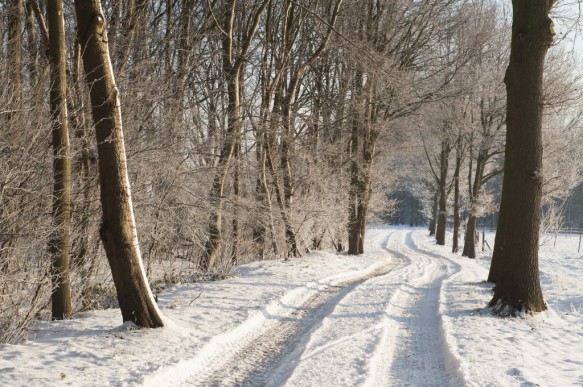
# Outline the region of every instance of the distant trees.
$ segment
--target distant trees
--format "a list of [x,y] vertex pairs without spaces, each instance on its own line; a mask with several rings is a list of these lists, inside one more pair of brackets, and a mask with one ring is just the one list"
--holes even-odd
[[[480,199],[480,193],[484,184],[501,171],[496,167],[501,151],[499,138],[504,129],[504,115],[499,113],[501,108],[500,65],[505,57],[503,34],[501,34],[504,18],[497,6],[489,1],[462,5],[459,12],[454,15],[456,32],[442,45],[447,57],[455,57],[457,66],[452,71],[452,78],[441,94],[440,100],[422,111],[428,116],[421,123],[422,149],[421,156],[427,161],[428,171],[425,180],[433,203],[427,203],[428,210],[432,205],[430,220],[430,235],[435,234],[437,244],[446,245],[446,229],[449,221],[448,212],[448,201],[453,191],[453,229],[452,252],[458,252],[463,218],[467,217],[464,244],[464,256],[471,247],[475,253],[476,216],[483,214],[489,201]],[[455,163],[451,160],[455,154]]]

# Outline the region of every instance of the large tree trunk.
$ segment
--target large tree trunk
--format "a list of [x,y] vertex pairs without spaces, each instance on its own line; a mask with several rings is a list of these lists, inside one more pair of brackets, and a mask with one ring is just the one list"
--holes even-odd
[[438,213],[436,233],[436,241],[438,245],[445,245],[446,234],[447,218],[447,177],[449,161],[449,156],[451,149],[450,145],[447,141],[443,141],[442,146],[440,160],[440,169]]
[[100,0],[76,0],[75,5],[78,27],[78,39],[82,49],[83,62],[90,95],[98,148],[100,186],[103,215],[100,234],[111,270],[123,319],[142,327],[163,327],[162,316],[156,305],[146,277],[139,247],[128,176],[119,95],[115,82],[108,49],[106,26]]
[[50,78],[50,108],[53,125],[52,130],[52,144],[54,157],[53,168],[54,187],[53,192],[53,233],[49,245],[49,250],[52,257],[51,276],[53,282],[52,303],[52,319],[62,319],[68,317],[72,313],[71,298],[70,275],[69,270],[71,247],[71,154],[69,142],[67,106],[66,57],[65,32],[62,0],[48,0],[47,5],[47,17],[49,33],[49,56],[51,73]]
[[505,216],[506,210],[503,211],[503,203],[501,203],[500,208],[496,230],[494,247],[492,257],[491,263],[488,276],[487,281],[493,283],[497,283],[505,266],[504,261],[503,247],[505,231]]
[[502,198],[501,217],[504,221],[503,234],[497,235],[496,242],[504,269],[497,275],[495,293],[490,303],[500,314],[517,311],[538,312],[546,309],[540,285],[538,261],[539,235],[543,175],[542,152],[543,71],[545,55],[553,40],[553,25],[548,15],[553,1],[543,0],[513,0],[513,18],[510,62],[504,79],[507,91],[507,124],[506,149]]

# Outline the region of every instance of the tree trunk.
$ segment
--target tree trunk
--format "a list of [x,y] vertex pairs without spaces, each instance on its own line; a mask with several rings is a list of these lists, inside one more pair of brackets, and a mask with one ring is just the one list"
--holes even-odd
[[233,244],[232,248],[231,257],[231,265],[237,265],[238,253],[239,225],[238,212],[238,208],[240,196],[240,146],[241,148],[240,139],[240,133],[236,133],[236,148],[234,154],[235,162],[234,162],[233,185],[233,204],[232,235]]
[[17,101],[22,101],[22,86],[21,82],[22,66],[22,41],[21,34],[22,28],[23,0],[11,0],[12,7],[10,8],[8,22],[9,24],[8,29],[9,51],[7,65],[9,66],[7,69],[7,73],[11,75],[10,78],[12,90]]
[[[257,203],[261,206],[267,207],[267,187],[264,183],[265,173],[265,146],[264,148],[265,135],[263,132],[258,130],[256,134],[256,150],[257,172],[255,188],[255,198]],[[253,241],[258,251],[260,259],[264,259],[265,253],[265,245],[267,228],[263,219],[259,217],[255,219],[252,233],[253,237]],[[261,117],[265,117],[262,114]]]
[[447,177],[449,161],[449,154],[451,149],[449,144],[447,141],[443,141],[440,159],[440,170],[439,193],[439,200],[438,215],[436,233],[436,241],[438,245],[445,245],[447,220]]
[[460,175],[460,171],[462,159],[462,141],[461,132],[457,139],[456,150],[456,163],[454,173],[454,212],[453,216],[454,220],[453,233],[453,237],[452,252],[457,253],[459,249],[459,235],[460,223],[459,202],[460,190],[459,185]]
[[353,118],[352,137],[351,136],[350,151],[351,163],[350,171],[351,177],[349,195],[349,203],[348,242],[348,254],[353,255],[358,255],[359,251],[360,241],[362,238],[358,214],[359,202],[361,201],[361,197],[362,190],[360,186],[362,183],[360,180],[360,173],[358,153],[359,147],[359,132],[360,126],[357,118]]
[[87,253],[92,237],[89,230],[91,197],[92,190],[91,183],[91,173],[90,169],[92,163],[90,155],[88,132],[84,106],[85,106],[83,91],[81,86],[82,76],[82,71],[81,48],[78,42],[75,46],[75,62],[73,74],[73,89],[74,95],[69,97],[68,101],[71,106],[71,120],[75,137],[79,139],[81,143],[81,169],[80,174],[83,191],[82,207],[80,213],[81,219],[78,226],[77,233],[79,240],[76,244],[72,243],[76,250],[72,254],[72,266],[82,269],[83,276],[87,274],[83,267],[86,261]]
[[364,188],[365,192],[361,193],[361,199],[358,205],[358,209],[357,213],[359,232],[358,250],[358,254],[364,254],[364,243],[366,228],[366,219],[368,207],[368,198],[370,197],[370,193],[368,187]]
[[291,154],[293,150],[293,124],[291,114],[291,105],[293,98],[289,95],[283,105],[283,117],[284,131],[281,138],[281,166],[283,173],[283,186],[284,206],[287,216],[284,220],[285,233],[288,250],[288,255],[292,257],[297,257],[301,256],[298,247],[296,235],[291,223],[291,219],[293,200],[293,194],[291,160]]
[[[288,246],[288,257],[294,249],[297,251],[297,245],[294,244],[295,240],[295,235],[292,230],[290,220],[284,204],[284,195],[279,185],[272,158],[271,157],[270,149],[268,147],[267,152],[267,164],[270,170],[272,177],[273,184],[275,189],[276,197],[277,202],[280,209],[280,213],[284,224],[286,243]],[[272,226],[273,224],[273,218],[272,220]],[[272,228],[273,231],[273,225]]]
[[226,82],[228,102],[227,115],[227,129],[224,142],[217,166],[218,170],[215,176],[210,196],[214,207],[210,216],[208,238],[205,247],[205,251],[199,263],[199,268],[205,272],[213,268],[222,249],[222,215],[224,199],[223,194],[227,176],[241,129],[241,104],[242,74],[247,58],[247,54],[257,30],[261,16],[270,0],[263,0],[255,10],[244,36],[239,35],[241,49],[238,53],[234,52],[234,39],[237,34],[235,27],[237,0],[230,0],[225,6],[222,26],[216,25],[222,30],[221,41],[221,54],[223,75]]
[[504,268],[498,276],[494,295],[489,305],[494,307],[497,312],[505,314],[518,311],[531,312],[538,312],[546,309],[540,285],[538,261],[539,233],[543,176],[542,155],[543,72],[545,55],[553,40],[553,25],[548,15],[553,1],[543,0],[513,0],[513,19],[510,61],[504,79],[507,92],[507,121],[506,150],[502,196],[501,218],[504,218],[503,234],[497,235],[496,244],[500,245],[500,258]]
[[29,76],[29,83],[32,85],[36,85],[38,80],[39,58],[39,52],[38,48],[37,41],[36,27],[34,22],[35,18],[34,11],[31,2],[27,0],[26,5],[26,19],[27,41],[27,50],[30,57],[28,66]]
[[499,279],[504,268],[503,248],[504,244],[505,226],[505,216],[506,210],[503,211],[503,203],[501,203],[499,212],[498,221],[496,229],[495,240],[493,251],[492,258],[487,281],[493,283],[497,283]]
[[106,26],[100,0],[76,0],[75,5],[78,27],[78,40],[82,48],[82,57],[91,100],[91,107],[96,134],[98,149],[101,202],[103,213],[100,235],[110,265],[122,315],[124,321],[131,321],[142,327],[163,327],[162,316],[156,305],[146,277],[139,247],[128,176],[119,95],[115,82],[108,49]]
[[433,196],[432,213],[431,211],[432,217],[430,220],[429,228],[430,236],[434,236],[436,232],[436,223],[438,206],[438,202],[439,196],[437,191],[436,191]]
[[54,188],[53,193],[53,233],[49,245],[49,251],[52,257],[51,276],[53,282],[52,303],[52,319],[63,319],[68,317],[72,314],[70,276],[69,270],[71,247],[71,154],[69,142],[67,106],[66,55],[64,18],[62,0],[48,0],[47,5],[47,17],[49,33],[50,85],[50,108],[53,125],[52,129],[53,167]]
[[475,215],[470,215],[466,228],[466,232],[464,242],[464,246],[462,256],[465,256],[469,258],[476,259],[476,240],[475,236],[476,232],[477,218]]
[[464,241],[464,246],[462,256],[466,256],[469,258],[475,259],[477,255],[476,252],[476,238],[475,238],[477,223],[477,216],[480,197],[483,183],[483,179],[485,164],[487,161],[487,153],[485,149],[480,149],[476,162],[476,167],[474,180],[472,185],[472,164],[471,159],[468,175],[469,196],[471,201],[470,214],[467,226],[466,227],[466,235]]
[[225,136],[225,142],[221,151],[217,167],[218,171],[215,176],[211,192],[211,196],[214,207],[210,216],[209,225],[208,238],[205,248],[205,253],[201,259],[199,266],[201,270],[207,271],[213,268],[222,249],[222,215],[224,200],[224,189],[231,161],[235,150],[236,136],[240,129],[240,85],[241,79],[239,70],[227,70],[231,73],[227,76],[228,82],[228,122],[227,132]]

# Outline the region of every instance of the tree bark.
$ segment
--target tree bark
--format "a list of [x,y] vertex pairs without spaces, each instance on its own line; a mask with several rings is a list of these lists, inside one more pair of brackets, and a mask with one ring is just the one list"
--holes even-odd
[[352,124],[352,134],[350,146],[350,156],[351,160],[350,165],[350,173],[351,177],[349,195],[349,202],[348,245],[348,255],[358,255],[359,251],[360,241],[362,238],[358,213],[358,204],[361,200],[361,194],[362,190],[360,186],[362,183],[360,180],[360,171],[358,153],[359,148],[360,126],[357,118],[355,117]]
[[231,255],[231,264],[236,266],[238,258],[239,227],[238,210],[240,195],[240,158],[241,144],[240,133],[236,133],[236,148],[234,154],[235,161],[234,162],[233,185],[233,204],[232,235],[233,245]]
[[436,232],[436,227],[437,221],[436,223],[437,216],[438,204],[439,196],[437,191],[436,191],[433,196],[432,213],[431,211],[432,217],[430,220],[429,227],[430,236],[434,236]]
[[122,315],[124,321],[133,321],[137,326],[154,328],[163,326],[162,316],[156,305],[146,277],[139,246],[130,190],[123,133],[119,93],[116,85],[109,55],[105,20],[100,0],[75,0],[78,40],[82,48],[82,57],[91,100],[91,106],[98,147],[98,164],[103,215],[100,234],[111,270]]
[[9,67],[7,73],[11,75],[10,80],[15,99],[20,102],[22,99],[22,84],[21,80],[22,68],[22,41],[21,34],[22,28],[23,0],[11,0],[12,6],[10,9],[8,20],[9,59],[7,63]]
[[472,185],[472,164],[471,160],[468,175],[468,191],[471,203],[470,208],[470,214],[467,226],[466,227],[466,233],[462,255],[472,259],[476,259],[476,238],[475,236],[477,224],[477,216],[480,197],[483,183],[485,163],[487,162],[488,155],[486,149],[480,149],[477,157],[475,175],[474,180]]
[[52,303],[51,311],[53,319],[63,319],[68,317],[72,314],[70,275],[69,271],[71,248],[71,154],[69,141],[67,103],[66,55],[64,17],[62,0],[48,0],[47,5],[47,16],[49,35],[50,85],[50,108],[52,120],[53,174],[54,181],[53,196],[53,234],[49,243],[49,251],[52,257],[51,276],[53,282]]
[[462,255],[472,259],[476,258],[476,233],[477,217],[474,215],[470,215],[466,228],[466,232],[464,242],[464,246],[463,250]]
[[39,68],[39,52],[38,48],[37,41],[36,27],[34,22],[35,18],[33,7],[30,1],[26,1],[26,19],[27,41],[27,49],[30,57],[28,65],[29,75],[29,81],[31,85],[36,85],[38,80]]
[[507,121],[506,150],[502,196],[501,218],[504,222],[503,234],[497,235],[496,242],[500,260],[504,267],[497,276],[495,292],[490,304],[499,314],[513,314],[517,311],[538,312],[546,309],[540,285],[538,261],[539,233],[543,176],[542,153],[543,73],[545,55],[552,42],[554,34],[553,27],[549,14],[553,1],[543,0],[513,0],[513,17],[510,61],[504,79],[507,92]]
[[445,245],[447,220],[447,177],[449,161],[449,156],[451,149],[450,144],[446,141],[442,141],[441,147],[442,146],[440,158],[440,169],[439,192],[439,202],[437,223],[436,232],[436,243],[439,245]]
[[459,232],[461,221],[460,222],[459,203],[460,189],[459,185],[460,175],[460,171],[462,160],[462,137],[460,132],[457,140],[456,149],[456,161],[454,173],[454,211],[453,218],[454,222],[453,229],[453,235],[452,252],[457,253],[459,249]]
[[[283,123],[284,127],[281,139],[281,157],[280,161],[283,174],[283,197],[284,211],[288,214],[284,219],[285,234],[288,250],[288,255],[292,257],[297,257],[301,256],[298,245],[295,231],[291,223],[291,218],[293,202],[293,195],[291,159],[291,155],[293,151],[293,124],[291,114],[291,104],[294,99],[293,96],[288,96],[283,106]],[[295,90],[289,91],[295,95]]]

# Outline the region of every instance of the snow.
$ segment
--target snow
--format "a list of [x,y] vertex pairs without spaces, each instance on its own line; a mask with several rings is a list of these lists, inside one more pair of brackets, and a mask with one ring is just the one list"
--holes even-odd
[[[120,312],[114,309],[77,314],[71,320],[58,322],[38,322],[24,344],[0,346],[0,386],[103,385],[123,386],[222,385],[316,386],[362,385],[459,386],[558,386],[583,385],[583,254],[577,253],[579,236],[559,236],[555,248],[551,242],[541,247],[540,260],[542,286],[549,310],[540,314],[509,318],[494,317],[485,306],[491,297],[492,285],[485,282],[489,265],[489,251],[474,261],[451,253],[449,246],[436,246],[425,230],[395,227],[381,227],[368,229],[364,255],[355,257],[325,252],[311,253],[300,259],[256,262],[236,268],[234,277],[222,281],[175,286],[159,296],[159,308],[174,323],[157,330],[141,330],[128,323],[120,325]],[[487,234],[488,243],[493,247],[493,234]]]

